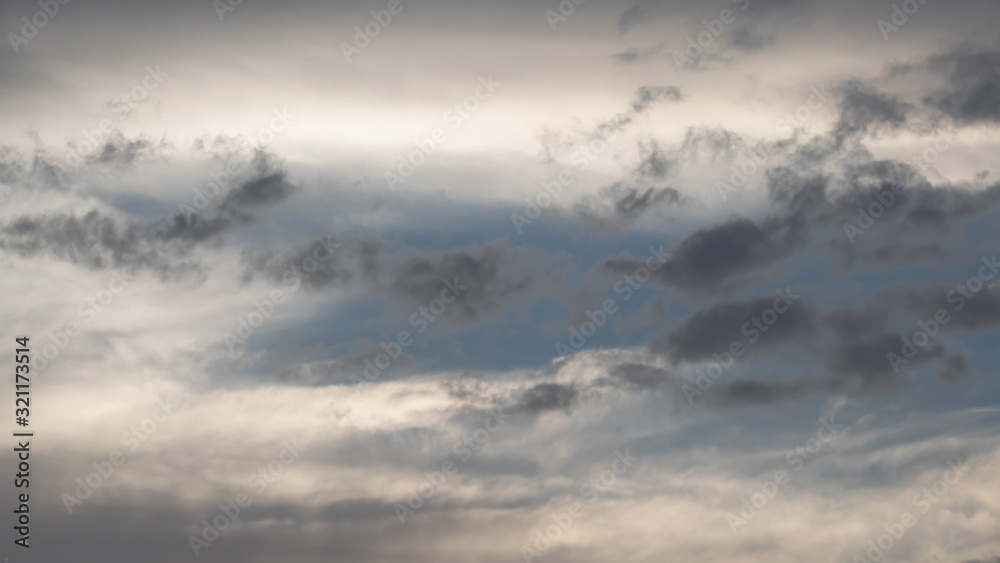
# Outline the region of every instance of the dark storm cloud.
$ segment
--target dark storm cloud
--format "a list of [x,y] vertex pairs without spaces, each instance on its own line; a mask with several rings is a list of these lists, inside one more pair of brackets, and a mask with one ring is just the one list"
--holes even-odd
[[981,122],[994,123],[1000,122],[1000,50],[965,45],[950,52],[929,57],[926,62],[927,68],[933,73],[944,76],[947,85],[925,97],[924,103],[939,110],[960,123],[973,124]]
[[650,345],[650,350],[655,353],[668,354],[674,363],[711,360],[714,354],[728,352],[731,342],[744,340],[743,329],[751,330],[754,326],[751,321],[755,318],[759,320],[762,313],[770,308],[786,310],[777,314],[777,320],[770,326],[765,325],[766,331],[754,347],[773,346],[789,340],[799,340],[809,337],[814,330],[812,313],[796,300],[800,297],[785,291],[785,300],[780,296],[757,297],[746,301],[721,303],[699,310],[682,320],[679,326],[656,337]]

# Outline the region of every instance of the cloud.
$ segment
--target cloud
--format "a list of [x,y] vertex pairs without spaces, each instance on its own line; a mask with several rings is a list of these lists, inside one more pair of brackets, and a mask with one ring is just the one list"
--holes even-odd
[[225,195],[213,216],[207,217],[199,212],[179,212],[170,217],[144,224],[132,218],[94,209],[80,215],[66,212],[34,216],[26,215],[13,218],[0,226],[0,247],[23,256],[46,255],[90,268],[112,268],[129,267],[152,270],[163,278],[180,277],[203,272],[192,252],[200,244],[216,241],[227,231],[246,226],[259,220],[259,212],[265,207],[282,202],[295,191],[286,179],[287,172],[277,167],[269,155],[257,153],[251,174]]
[[796,303],[797,296],[791,295],[792,301],[784,300],[780,297],[766,296],[757,297],[746,301],[720,303],[698,310],[682,320],[677,328],[656,336],[650,345],[651,352],[668,355],[674,363],[712,360],[714,354],[727,353],[733,341],[743,341],[746,334],[743,329],[761,331],[752,324],[752,319],[759,319],[764,311],[775,308],[775,304],[786,310],[777,314],[777,319],[773,324],[764,326],[764,334],[757,343],[752,345],[754,349],[776,345],[789,340],[804,340],[814,332],[813,314],[800,303]]
[[613,54],[612,57],[619,62],[625,64],[629,64],[647,60],[663,52],[665,45],[661,43],[657,45],[645,48],[631,47],[622,52]]
[[128,139],[121,131],[115,130],[109,134],[107,139],[101,142],[96,151],[87,154],[85,160],[87,164],[111,165],[120,166],[129,166],[141,160],[153,160],[161,157],[163,151],[169,147],[165,140],[161,140],[157,145],[145,138]]
[[924,63],[931,73],[943,76],[946,81],[947,87],[936,90],[924,98],[924,103],[938,110],[960,123],[966,124],[987,123],[995,124],[1000,122],[1000,51],[966,44],[946,53],[931,56]]
[[680,90],[675,86],[642,86],[636,91],[631,107],[632,112],[636,114],[643,113],[656,102],[665,100],[670,101],[679,101],[683,100],[683,96]]
[[765,36],[749,26],[739,26],[727,33],[727,38],[728,46],[746,52],[756,52],[774,43],[776,39],[772,36]]
[[619,387],[635,389],[650,389],[673,383],[676,379],[669,371],[658,367],[636,363],[628,363],[615,366],[609,371],[610,379],[606,381],[610,384]]
[[618,28],[621,33],[625,33],[636,24],[647,19],[652,9],[660,3],[659,0],[642,0],[628,8],[620,14],[618,21]]
[[82,215],[64,214],[16,218],[0,227],[0,247],[24,257],[46,255],[85,267],[99,269],[127,267],[152,270],[164,277],[182,276],[200,271],[198,263],[190,258],[192,247],[181,233],[215,231],[215,227],[186,224],[179,230],[162,230],[162,224],[155,226],[145,226],[133,221],[124,220],[93,210]]
[[636,185],[627,185],[622,182],[618,182],[603,189],[594,197],[575,204],[577,212],[592,227],[601,232],[623,228],[633,224],[649,211],[665,205],[677,205],[681,200],[680,194],[676,189],[668,187],[661,188],[647,187],[643,188]]
[[838,145],[845,140],[861,134],[873,135],[882,130],[898,129],[907,123],[907,114],[913,111],[914,106],[891,95],[880,92],[858,80],[850,80],[840,86],[839,91],[841,95],[839,119],[834,128],[834,136]]
[[[679,242],[671,251],[674,255],[653,274],[653,279],[665,286],[675,287],[692,292],[714,292],[725,288],[739,275],[764,267],[790,255],[806,244],[809,232],[807,219],[811,208],[824,201],[827,179],[821,177],[799,178],[788,171],[777,170],[768,173],[773,199],[779,202],[779,210],[758,222],[743,218],[734,218],[713,226],[699,229]],[[612,258],[604,261],[601,265],[603,272],[620,274],[635,270],[641,263],[630,258]],[[784,185],[794,183],[794,187]]]
[[582,395],[574,385],[565,385],[554,383],[540,383],[524,391],[510,409],[513,413],[523,413],[536,414],[554,410],[561,410],[567,413]]

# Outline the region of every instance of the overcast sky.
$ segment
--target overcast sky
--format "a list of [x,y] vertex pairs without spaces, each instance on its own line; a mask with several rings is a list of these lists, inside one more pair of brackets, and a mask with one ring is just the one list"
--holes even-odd
[[[999,150],[1000,146],[1000,3],[982,0],[808,2],[803,0],[364,2],[10,0],[0,10],[7,45],[0,49],[0,323],[9,352],[31,337],[31,549],[16,545],[11,515],[3,553],[12,562],[554,562],[1000,562],[1000,384]],[[13,511],[15,456],[0,490]],[[12,387],[4,411],[17,432]]]

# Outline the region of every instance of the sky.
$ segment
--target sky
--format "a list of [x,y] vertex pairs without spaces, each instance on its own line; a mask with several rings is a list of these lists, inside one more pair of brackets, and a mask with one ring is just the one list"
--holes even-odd
[[276,2],[240,1],[9,0],[0,7],[0,235],[0,324],[14,380],[3,396],[11,434],[0,494],[7,508],[4,562],[552,562],[1000,562],[1000,384],[996,376],[1000,322],[1000,135],[1000,3],[985,1],[632,0]]

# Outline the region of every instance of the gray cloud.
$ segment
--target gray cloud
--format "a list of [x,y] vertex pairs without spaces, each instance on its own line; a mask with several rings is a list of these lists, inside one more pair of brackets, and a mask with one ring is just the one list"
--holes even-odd
[[703,399],[707,405],[717,408],[751,407],[769,405],[788,402],[800,399],[808,395],[818,387],[815,382],[808,380],[801,380],[790,383],[741,379],[716,383],[705,395]]
[[147,224],[95,210],[79,215],[69,213],[16,217],[0,227],[0,247],[23,256],[46,255],[91,268],[130,267],[155,271],[163,277],[182,276],[202,270],[191,254],[198,244],[217,240],[226,231],[256,222],[261,207],[281,202],[292,193],[293,189],[286,179],[287,172],[277,168],[271,157],[258,152],[253,173],[225,196],[214,216],[206,217],[199,212],[181,213]]
[[80,216],[66,214],[17,218],[0,227],[0,248],[14,252],[23,257],[38,255],[46,255],[91,268],[108,268],[131,267],[153,270],[162,276],[179,275],[200,270],[196,262],[189,259],[191,246],[170,230],[164,231],[158,227],[147,227],[133,221],[122,220],[94,210]]
[[857,80],[851,80],[841,85],[840,117],[834,128],[834,137],[838,144],[859,134],[874,134],[884,129],[896,129],[905,125],[907,121],[907,114],[913,110],[914,106],[888,94],[879,92]]
[[668,187],[661,188],[647,187],[643,188],[636,185],[618,182],[601,190],[595,197],[576,203],[576,210],[589,226],[598,231],[610,231],[626,227],[634,223],[649,211],[667,205],[677,205],[681,200],[680,194],[676,189]]
[[635,389],[651,389],[675,382],[675,378],[669,371],[650,365],[635,363],[617,365],[610,370],[610,378],[607,383],[614,386]]
[[679,101],[683,100],[683,96],[680,90],[675,86],[642,86],[636,91],[635,96],[631,104],[631,109],[633,113],[638,114],[644,112],[656,102],[665,100],[670,101]]
[[756,52],[774,43],[775,39],[773,36],[767,36],[762,34],[752,27],[746,26],[739,26],[729,32],[727,36],[728,46],[746,52]]
[[530,261],[535,257],[533,253],[519,250],[513,250],[494,244],[475,251],[457,250],[426,256],[404,259],[388,268],[392,279],[389,287],[395,294],[406,296],[421,304],[425,304],[439,297],[445,287],[444,282],[456,282],[468,286],[456,303],[448,307],[446,316],[462,325],[478,320],[482,315],[512,304],[515,299],[529,293],[541,279],[539,273]]
[[512,412],[534,414],[555,410],[561,410],[567,413],[582,395],[576,386],[553,383],[540,383],[524,391],[518,398],[514,405],[510,408]]
[[[810,209],[823,202],[827,180],[821,177],[800,178],[788,171],[769,171],[773,201],[778,203],[779,211],[758,222],[743,218],[735,218],[714,226],[700,229],[685,238],[672,249],[673,256],[652,275],[661,284],[695,292],[710,292],[720,290],[740,274],[765,266],[788,256],[805,245],[808,237],[808,214]],[[615,258],[604,261],[601,267],[604,272],[620,274],[635,270],[641,263],[629,258]]]
[[950,52],[929,57],[925,64],[931,72],[945,77],[947,86],[935,91],[924,98],[925,103],[961,123],[972,124],[981,122],[994,123],[1000,122],[1000,51],[971,45],[964,45]]
[[[356,255],[351,251],[365,246],[348,246],[342,250],[335,246],[345,244],[334,239],[321,239],[316,241],[287,250],[264,250],[248,249],[243,252],[242,259],[244,266],[243,282],[250,282],[259,274],[273,282],[289,282],[293,276],[299,278],[305,287],[313,289],[344,287],[354,280],[355,275],[353,264],[348,260]],[[317,264],[312,272],[305,272],[301,269],[307,259]]]
[[666,46],[662,43],[657,45],[645,48],[631,47],[622,52],[613,54],[612,57],[620,63],[629,64],[647,60],[661,53]]
[[[755,297],[747,301],[716,304],[699,310],[682,320],[677,328],[657,336],[650,345],[651,351],[668,355],[675,363],[711,360],[713,355],[728,352],[731,342],[744,340],[746,335],[742,332],[743,327],[753,328],[752,319],[759,319],[761,314],[772,307],[776,301],[781,302],[781,297]],[[753,347],[757,348],[777,345],[785,341],[809,338],[814,329],[812,315],[801,303],[781,303],[781,307],[788,306],[787,311],[778,314],[774,324],[767,326]]]
[[170,147],[163,138],[157,144],[146,138],[127,139],[121,131],[115,130],[109,134],[107,139],[101,142],[97,150],[87,154],[85,160],[87,164],[128,166],[142,160],[154,160],[161,157],[164,151]]

